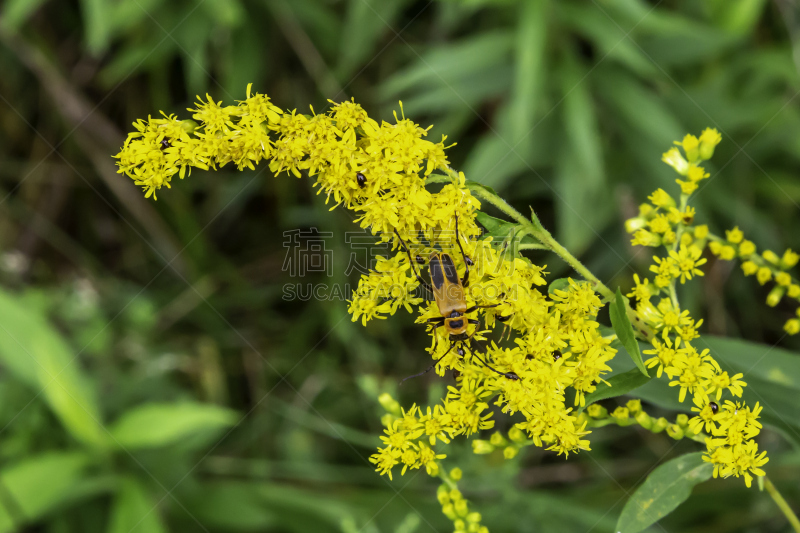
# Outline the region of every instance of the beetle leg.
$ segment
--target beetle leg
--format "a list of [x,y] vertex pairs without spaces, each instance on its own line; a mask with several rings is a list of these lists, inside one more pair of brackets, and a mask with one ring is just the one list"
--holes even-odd
[[466,255],[460,240],[458,226],[458,216],[456,215],[455,219],[456,239],[462,255],[465,265],[465,273],[462,279],[462,287],[467,288],[469,284],[469,268],[470,264],[473,264],[472,260],[468,257]]
[[475,305],[467,309],[464,313],[465,314],[471,313],[472,312],[478,309],[489,308],[493,308],[498,306],[502,304],[504,302],[501,302],[496,304],[482,305]]
[[476,351],[473,351],[470,340],[469,346],[467,347],[470,352],[470,355],[477,359],[481,363],[488,368],[498,374],[515,381],[520,379],[518,375],[514,372],[502,372],[496,369],[491,366],[484,360],[479,357]]
[[408,255],[410,264],[413,271],[420,284],[426,288],[430,293],[433,293],[433,289],[421,276],[417,270],[415,265],[415,261],[411,254],[409,249],[405,242],[399,234],[395,228],[395,233],[398,238],[402,244]]

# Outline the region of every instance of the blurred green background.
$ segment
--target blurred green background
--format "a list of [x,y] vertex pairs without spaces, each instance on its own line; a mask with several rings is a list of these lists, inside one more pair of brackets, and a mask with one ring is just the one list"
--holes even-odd
[[[0,531],[66,532],[261,531],[425,532],[451,530],[435,499],[435,481],[415,471],[391,481],[374,473],[368,460],[381,434],[379,392],[398,393],[403,406],[436,400],[453,377],[426,376],[396,388],[400,378],[426,368],[426,337],[407,313],[364,327],[350,322],[344,300],[304,298],[306,283],[355,287],[359,272],[346,273],[357,237],[350,213],[329,209],[307,179],[270,175],[269,170],[196,172],[151,202],[115,169],[113,158],[134,120],[163,111],[184,115],[199,93],[232,103],[250,82],[284,108],[324,110],[328,100],[356,99],[375,117],[389,119],[402,99],[407,116],[458,143],[449,152],[453,165],[475,181],[494,187],[523,211],[531,204],[549,228],[611,286],[630,287],[632,273],[646,271],[650,256],[631,247],[621,224],[657,186],[675,192],[674,174],[659,158],[673,141],[710,125],[724,135],[695,203],[699,217],[718,232],[737,225],[762,248],[799,250],[800,65],[800,12],[792,0],[478,0],[460,1],[364,0],[5,0],[0,18]],[[445,467],[462,466],[465,492],[493,532],[611,532],[628,494],[659,463],[699,446],[632,428],[607,427],[592,433],[592,451],[565,460],[533,448],[510,462],[497,455],[474,456],[464,438],[449,447]],[[744,279],[737,266],[709,261],[706,277],[680,295],[696,317],[705,317],[705,331],[797,350],[800,345],[782,334],[792,306],[765,307],[766,289]],[[717,480],[698,486],[690,500],[651,531],[714,532],[781,532],[789,528],[770,498],[738,480]],[[774,409],[789,430],[764,429],[760,445],[771,453],[767,471],[793,505],[799,501],[798,406],[800,368],[794,374],[764,375],[787,389]],[[286,267],[288,231],[315,227],[332,235],[323,239],[331,270],[293,278]],[[533,254],[557,278],[569,272],[552,257]],[[285,299],[285,284],[303,283],[299,298]]]

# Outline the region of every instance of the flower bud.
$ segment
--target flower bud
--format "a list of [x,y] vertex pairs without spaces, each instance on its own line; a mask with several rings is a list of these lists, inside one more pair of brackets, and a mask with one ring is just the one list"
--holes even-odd
[[758,266],[755,262],[751,261],[746,261],[742,263],[741,267],[745,275],[748,276],[755,274],[758,270]]
[[682,428],[688,427],[688,423],[689,419],[688,415],[682,413],[677,415],[676,420],[676,424]]
[[515,458],[518,453],[519,449],[515,446],[507,446],[503,451],[504,458],[509,460]]
[[453,481],[459,481],[462,477],[463,474],[461,469],[457,467],[453,468],[450,472],[450,476]]
[[490,442],[493,446],[498,447],[503,446],[506,442],[506,440],[500,432],[496,432],[491,435],[489,443]]
[[756,252],[756,248],[755,244],[751,241],[747,240],[743,240],[739,246],[739,256],[745,257],[753,254]]
[[767,267],[760,267],[757,272],[756,276],[759,284],[763,285],[768,282],[772,278],[772,274],[771,270]]
[[481,521],[482,517],[480,513],[478,512],[472,512],[468,514],[466,518],[467,522],[473,523],[477,523]]
[[800,295],[800,285],[792,284],[790,284],[787,290],[787,293],[789,297],[797,299]]
[[448,486],[445,484],[441,484],[437,489],[437,498],[441,505],[443,506],[450,503],[449,490]]
[[495,447],[487,441],[478,439],[472,441],[473,453],[478,454],[488,454],[494,451]]
[[585,412],[590,416],[594,418],[605,418],[608,414],[607,410],[602,406],[596,403],[587,407]]
[[625,221],[625,229],[627,233],[633,233],[638,230],[644,228],[647,224],[646,218],[638,217],[633,217],[635,218],[630,218]]
[[679,425],[675,424],[669,424],[666,428],[667,434],[672,438],[676,440],[681,440],[684,436],[684,431]]
[[467,499],[460,499],[454,504],[455,510],[458,516],[465,517],[469,512]]
[[778,305],[786,291],[785,287],[779,285],[775,285],[769,293],[766,300],[767,306],[774,307]]
[[611,416],[617,419],[621,420],[628,419],[629,417],[629,412],[627,408],[620,406],[619,406],[612,412]]
[[704,160],[708,160],[713,156],[716,145],[721,141],[721,136],[716,129],[706,128],[701,134],[699,140],[699,157]]
[[673,147],[662,155],[662,161],[673,167],[680,175],[686,175],[689,169],[689,164],[677,148]]
[[442,512],[447,518],[451,520],[455,520],[457,517],[454,506],[451,504],[447,504],[442,507]]
[[800,333],[800,319],[794,318],[790,319],[785,323],[784,328],[787,334],[792,335],[796,335],[794,334]]
[[659,417],[653,424],[651,430],[654,433],[659,433],[665,429],[666,429],[669,423],[664,417]]
[[800,255],[794,252],[790,249],[787,249],[781,259],[781,268],[788,269],[794,267],[800,259]]
[[519,443],[525,442],[527,439],[523,431],[516,427],[512,427],[508,432],[508,436],[511,441]]
[[626,403],[626,407],[631,415],[635,415],[639,413],[642,409],[641,400],[637,399],[631,399]]
[[651,417],[644,411],[640,411],[635,418],[636,422],[642,427],[647,430],[650,430],[653,426],[653,421]]
[[181,129],[183,129],[186,133],[191,134],[195,131],[198,126],[198,123],[191,119],[187,119],[180,122]]
[[767,261],[775,265],[779,265],[780,259],[775,253],[770,250],[766,250],[762,253],[762,257]]
[[382,407],[389,413],[396,415],[400,415],[401,412],[400,405],[389,393],[384,393],[379,396],[378,400]]

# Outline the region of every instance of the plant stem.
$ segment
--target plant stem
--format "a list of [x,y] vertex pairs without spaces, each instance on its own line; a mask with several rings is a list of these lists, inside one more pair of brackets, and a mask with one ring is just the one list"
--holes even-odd
[[593,283],[597,290],[608,300],[614,299],[614,293],[604,284],[584,265],[556,240],[549,231],[545,229],[533,213],[531,220],[520,213],[504,200],[483,187],[469,187],[475,195],[493,205],[520,224],[524,229],[541,243],[543,247],[552,251],[559,256],[587,280]]
[[764,486],[769,494],[786,517],[789,522],[796,533],[800,533],[800,521],[786,501],[768,477],[764,476]]

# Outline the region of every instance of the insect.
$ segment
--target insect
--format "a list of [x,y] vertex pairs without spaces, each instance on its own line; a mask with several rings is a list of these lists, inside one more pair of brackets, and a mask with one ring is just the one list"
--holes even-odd
[[[492,367],[475,352],[472,346],[471,337],[468,333],[469,325],[479,325],[481,321],[465,316],[481,308],[495,308],[501,303],[467,307],[464,291],[469,285],[469,267],[474,264],[465,253],[459,237],[458,218],[455,218],[456,238],[466,268],[463,278],[459,278],[455,264],[449,253],[434,251],[431,255],[429,263],[430,284],[423,279],[418,271],[408,246],[396,230],[396,234],[408,255],[412,269],[420,284],[432,293],[441,316],[428,319],[428,323],[434,325],[434,330],[444,326],[449,335],[450,345],[445,355],[458,343],[457,352],[462,358],[465,354],[463,346],[467,347],[471,355],[489,369],[509,379],[520,380],[519,376],[513,372],[502,372]],[[422,375],[431,370],[435,364],[419,374],[404,379],[408,379]],[[435,335],[434,352],[435,353],[439,337]],[[416,262],[421,263],[421,257],[417,254]]]
[[356,179],[359,187],[363,189],[366,186],[367,182],[366,176],[362,173],[357,171],[356,175]]
[[171,145],[170,141],[166,138],[163,138],[160,144],[161,145],[160,148],[162,151],[166,149],[171,147]]
[[712,415],[713,415],[717,413],[719,408],[718,404],[717,404],[713,401],[709,403],[710,409],[711,407]]

